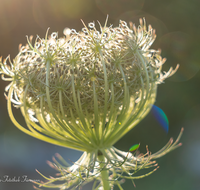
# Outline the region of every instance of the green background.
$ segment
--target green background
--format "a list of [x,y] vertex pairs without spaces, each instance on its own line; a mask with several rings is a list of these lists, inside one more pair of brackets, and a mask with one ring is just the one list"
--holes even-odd
[[[183,146],[158,160],[160,168],[154,173],[148,177],[139,180],[135,180],[137,190],[200,190],[200,71],[200,37],[199,33],[200,29],[200,15],[199,11],[200,5],[200,0],[107,0],[0,0],[0,54],[4,60],[9,53],[12,59],[18,54],[18,44],[26,44],[26,35],[37,35],[44,36],[48,27],[50,27],[50,32],[58,31],[60,37],[63,36],[62,32],[65,27],[73,28],[79,31],[83,27],[80,19],[83,19],[85,23],[98,20],[103,24],[108,13],[109,17],[108,24],[118,25],[120,19],[128,22],[132,21],[138,25],[138,18],[146,17],[146,22],[156,29],[157,38],[152,47],[156,49],[162,48],[162,56],[168,59],[162,69],[167,71],[171,66],[175,67],[178,62],[180,64],[180,68],[174,76],[168,79],[158,87],[158,93],[157,100],[155,104],[165,112],[169,121],[169,132],[166,134],[151,113],[138,125],[119,141],[116,145],[117,148],[127,151],[133,144],[140,143],[140,151],[144,152],[147,144],[151,152],[155,152],[161,148],[166,144],[170,137],[176,138],[181,128],[184,127],[184,133],[181,140]],[[11,122],[7,114],[6,101],[4,94],[4,89],[7,83],[0,80],[0,182],[0,189],[5,190],[29,190],[33,189],[32,183],[28,182],[2,182],[6,175],[12,178],[18,178],[22,181],[24,174],[29,179],[42,179],[35,170],[37,168],[42,174],[54,176],[56,172],[46,164],[46,160],[50,160],[53,155],[58,152],[66,159],[74,161],[79,158],[81,153],[76,151],[55,146],[38,140],[26,135],[17,129]],[[125,190],[135,189],[131,181],[126,181],[123,186]],[[16,109],[15,116],[24,124],[20,111]],[[91,189],[91,184],[82,189]]]

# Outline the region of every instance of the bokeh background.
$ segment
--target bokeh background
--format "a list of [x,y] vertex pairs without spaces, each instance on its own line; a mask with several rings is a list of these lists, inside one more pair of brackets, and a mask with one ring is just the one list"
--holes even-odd
[[[148,177],[141,179],[135,181],[137,190],[200,190],[200,70],[200,23],[199,0],[86,0],[0,0],[0,54],[4,60],[9,53],[12,59],[18,54],[18,44],[26,44],[26,35],[39,35],[43,38],[48,27],[50,27],[50,32],[58,31],[60,37],[63,36],[63,29],[66,27],[73,28],[79,31],[83,27],[80,19],[83,19],[85,23],[98,20],[103,24],[108,13],[109,19],[108,23],[117,26],[119,20],[132,21],[137,25],[139,18],[146,17],[147,24],[151,24],[156,30],[157,38],[152,47],[156,49],[161,48],[163,57],[168,58],[163,68],[166,72],[171,66],[175,67],[178,62],[180,64],[180,68],[174,76],[166,80],[164,84],[160,85],[158,89],[158,96],[155,105],[159,106],[167,115],[169,122],[169,131],[167,135],[152,115],[151,113],[137,126],[116,144],[116,147],[124,150],[128,150],[130,146],[136,143],[141,143],[140,151],[145,153],[145,146],[149,145],[150,151],[155,152],[161,148],[166,144],[170,137],[176,138],[181,128],[184,127],[184,133],[181,140],[183,146],[158,160],[160,167],[157,171]],[[29,182],[3,182],[4,177],[17,178],[35,179],[37,180],[42,179],[35,169],[37,168],[42,174],[54,176],[56,172],[46,164],[46,160],[50,160],[55,153],[59,153],[67,160],[76,161],[82,153],[76,151],[55,146],[28,136],[16,128],[11,122],[7,114],[6,101],[4,94],[4,88],[8,84],[0,79],[0,189],[5,190],[33,190],[33,185]],[[131,181],[126,181],[123,186],[125,190],[135,189]],[[24,122],[18,109],[16,115],[22,123]],[[91,190],[91,184],[82,189]]]

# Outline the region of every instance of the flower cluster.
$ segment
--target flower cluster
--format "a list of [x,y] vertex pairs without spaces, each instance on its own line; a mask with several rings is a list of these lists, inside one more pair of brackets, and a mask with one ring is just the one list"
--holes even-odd
[[[140,24],[138,28],[131,22],[129,28],[126,22],[121,20],[118,27],[107,26],[107,19],[104,26],[99,25],[100,31],[97,30],[94,22],[89,23],[87,27],[83,22],[84,28],[80,32],[67,28],[64,31],[65,37],[59,38],[55,32],[48,36],[48,30],[44,39],[37,36],[33,44],[31,36],[26,46],[20,46],[19,53],[12,63],[9,57],[2,62],[0,71],[3,79],[12,82],[6,87],[8,104],[8,110],[10,118],[17,127],[24,132],[32,136],[50,143],[82,151],[84,151],[83,156],[72,167],[64,166],[56,168],[64,175],[59,180],[63,179],[68,182],[60,189],[66,189],[78,181],[87,181],[86,179],[96,179],[100,180],[99,175],[107,172],[110,183],[119,185],[118,178],[123,178],[123,171],[129,175],[131,170],[135,172],[139,169],[149,167],[155,162],[149,160],[160,156],[151,155],[145,156],[135,156],[129,152],[125,153],[118,150],[113,147],[116,142],[142,120],[149,111],[156,98],[157,85],[161,83],[168,77],[175,73],[178,67],[174,71],[172,68],[167,72],[162,73],[161,69],[166,60],[161,57],[160,50],[155,50],[149,49],[156,37],[155,31],[150,25],[147,27],[144,19],[140,19]],[[20,125],[16,120],[12,112],[12,102],[15,106],[20,108],[26,122],[27,128]],[[159,155],[164,154],[178,146],[170,141],[170,145],[166,147]],[[104,179],[103,187],[106,189],[106,183]],[[55,181],[49,180],[52,184]]]

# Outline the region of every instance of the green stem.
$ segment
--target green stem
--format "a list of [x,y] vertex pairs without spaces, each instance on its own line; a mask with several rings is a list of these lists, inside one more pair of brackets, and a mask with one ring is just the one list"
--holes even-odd
[[110,190],[109,179],[108,171],[105,167],[105,162],[104,155],[100,155],[99,154],[98,159],[100,162],[101,176],[103,187],[104,190]]

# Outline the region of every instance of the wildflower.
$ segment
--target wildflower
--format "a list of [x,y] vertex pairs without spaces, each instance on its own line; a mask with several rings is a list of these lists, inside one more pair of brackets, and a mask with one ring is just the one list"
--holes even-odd
[[[57,187],[61,189],[74,188],[78,185],[82,185],[95,179],[93,189],[101,189],[108,190],[117,185],[122,190],[120,179],[136,179],[149,175],[157,169],[154,159],[162,156],[180,145],[179,141],[182,131],[175,142],[171,138],[166,146],[155,154],[151,154],[147,149],[146,155],[120,151],[112,146],[147,115],[156,99],[157,85],[175,73],[179,66],[164,73],[160,70],[167,59],[161,57],[161,51],[149,49],[156,37],[155,30],[149,25],[148,30],[144,19],[140,19],[140,24],[137,29],[131,22],[129,28],[126,22],[121,20],[118,27],[107,26],[107,19],[104,26],[99,25],[100,31],[96,29],[94,22],[89,23],[87,27],[83,22],[84,28],[79,32],[68,28],[64,30],[65,37],[59,39],[56,31],[48,37],[48,30],[44,39],[37,36],[33,44],[31,36],[26,46],[19,46],[19,53],[12,62],[8,56],[1,65],[1,73],[4,80],[12,82],[6,87],[9,116],[13,123],[21,130],[27,134],[50,143],[70,148],[84,152],[80,159],[71,166],[57,153],[57,156],[64,166],[54,158],[55,163],[47,162],[61,173],[58,178],[45,178],[49,181],[38,185],[45,187]],[[26,122],[27,128],[20,125],[14,117],[12,110],[12,104],[20,108]],[[155,167],[151,172],[141,176],[134,175],[139,169]],[[63,181],[62,184],[54,184],[58,181]]]

